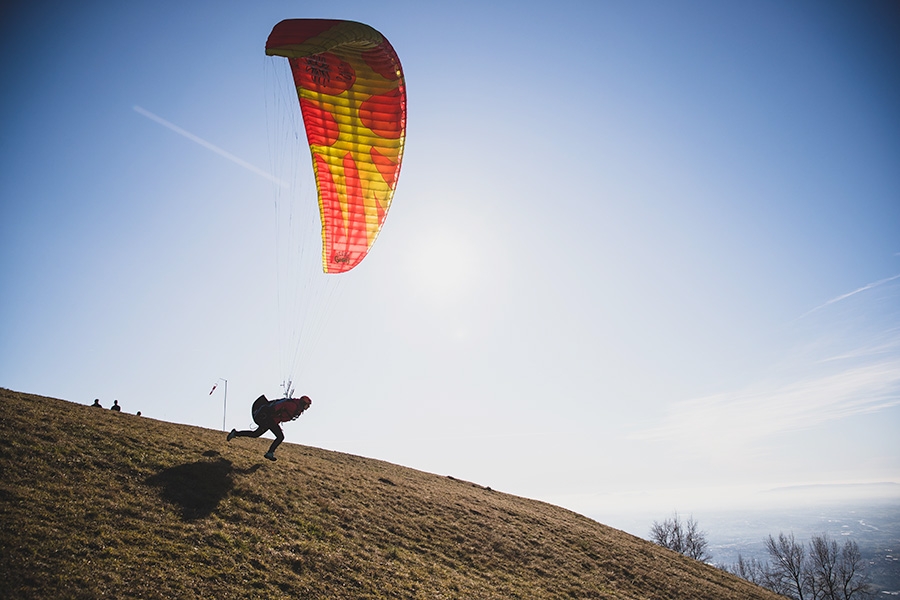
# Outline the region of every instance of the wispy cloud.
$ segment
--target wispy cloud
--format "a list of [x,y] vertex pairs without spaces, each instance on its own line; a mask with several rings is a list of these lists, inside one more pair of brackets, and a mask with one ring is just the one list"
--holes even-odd
[[798,319],[801,319],[826,307],[846,299],[860,293],[874,288],[894,280],[900,278],[900,274],[897,275],[876,281],[877,282],[870,283],[850,292],[841,295],[831,299],[824,303],[812,309],[801,315]]
[[190,132],[183,129],[163,118],[139,106],[135,105],[133,108],[134,111],[160,124],[174,132],[210,150],[232,162],[278,185],[287,188],[288,184],[268,173]]
[[819,363],[825,363],[860,359],[864,360],[894,352],[900,349],[900,331],[893,329],[884,332],[883,338],[885,341],[868,347],[851,349],[838,354],[831,355],[821,359]]
[[871,364],[852,367],[830,374],[779,385],[759,386],[731,393],[725,393],[676,403],[662,425],[632,435],[632,439],[678,443],[689,448],[694,446],[708,450],[720,446],[746,446],[771,435],[810,428],[828,422],[856,415],[877,412],[900,404],[900,357],[893,356]]

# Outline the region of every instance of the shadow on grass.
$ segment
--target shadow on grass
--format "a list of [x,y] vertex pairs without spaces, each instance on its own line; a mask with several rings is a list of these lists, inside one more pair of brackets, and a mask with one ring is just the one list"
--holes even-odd
[[203,460],[170,467],[147,479],[147,483],[159,488],[164,499],[180,507],[183,520],[191,521],[208,517],[217,507],[221,500],[227,496],[234,486],[234,474],[250,474],[261,468],[258,464],[243,470],[235,469],[230,461],[220,457],[216,461]]

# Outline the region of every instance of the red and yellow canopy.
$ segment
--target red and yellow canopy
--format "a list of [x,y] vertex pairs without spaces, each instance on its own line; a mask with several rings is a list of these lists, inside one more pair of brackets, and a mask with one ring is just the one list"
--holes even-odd
[[381,229],[390,206],[400,171],[406,131],[406,91],[401,65],[391,44],[375,29],[357,22],[319,19],[291,19],[277,23],[266,43],[266,54],[288,57],[291,67],[313,160],[322,226],[324,272],[339,273],[349,271],[365,257]]

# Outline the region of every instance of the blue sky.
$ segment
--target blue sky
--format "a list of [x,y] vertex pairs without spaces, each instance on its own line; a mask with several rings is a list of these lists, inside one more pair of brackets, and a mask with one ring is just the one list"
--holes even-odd
[[[667,513],[740,503],[773,486],[900,481],[900,39],[900,11],[893,2],[598,2],[512,3],[340,2],[324,7],[284,2],[199,2],[30,4],[2,13],[3,135],[0,141],[0,386],[89,404],[95,397],[154,418],[218,429],[223,419],[222,379],[228,379],[227,428],[249,426],[249,405],[260,392],[275,398],[285,372],[284,336],[312,324],[322,333],[301,340],[304,353],[294,375],[297,392],[312,396],[314,408],[286,428],[287,440],[394,462],[566,506],[603,521],[627,507]],[[340,280],[337,293],[308,316],[282,313],[292,285],[321,286],[321,277],[284,273],[284,209],[295,195],[300,208],[313,204],[308,156],[285,162],[278,114],[290,110],[277,90],[283,59],[264,57],[265,40],[276,21],[304,17],[349,18],[371,24],[390,40],[402,60],[408,87],[407,149],[398,188],[386,226],[365,263]]]

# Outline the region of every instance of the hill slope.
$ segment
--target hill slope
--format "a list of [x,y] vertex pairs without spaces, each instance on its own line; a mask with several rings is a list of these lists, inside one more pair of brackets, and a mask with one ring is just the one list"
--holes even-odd
[[12,598],[472,598],[636,598],[773,599],[774,595],[730,575],[558,507],[494,491],[470,483],[368,459],[291,444],[281,445],[277,464],[261,459],[269,440],[239,439],[227,444],[221,432],[163,422],[0,389],[0,596]]

